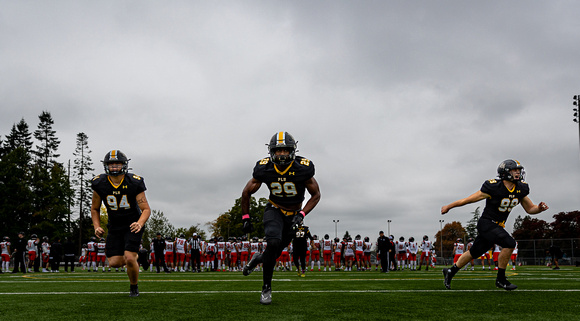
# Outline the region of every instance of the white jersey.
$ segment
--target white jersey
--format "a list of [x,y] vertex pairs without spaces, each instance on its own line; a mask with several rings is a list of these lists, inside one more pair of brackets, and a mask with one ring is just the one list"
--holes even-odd
[[364,241],[362,240],[355,240],[354,242],[355,246],[355,250],[358,252],[362,252],[363,250],[364,245]]
[[428,240],[423,240],[421,244],[421,246],[422,252],[426,253],[427,256],[432,249],[432,242]]
[[97,255],[100,256],[105,256],[105,252],[106,244],[105,242],[101,242],[97,243]]
[[176,238],[175,243],[176,253],[185,253],[186,249],[185,250],[187,240],[183,238]]
[[51,245],[47,242],[43,242],[41,245],[42,250],[43,254],[49,255],[48,254],[50,253],[50,249]]
[[241,251],[243,252],[247,252],[249,251],[251,246],[249,241],[242,241],[241,246]]
[[217,251],[220,252],[225,252],[226,246],[226,242],[222,241],[218,241],[220,242],[217,242]]
[[354,250],[353,252],[354,243],[351,241],[346,243],[345,254],[345,256],[354,256]]
[[267,245],[267,242],[265,241],[263,242],[261,242],[261,250],[262,254],[266,249]]
[[518,242],[516,242],[516,246],[513,251],[512,254],[518,254]]
[[252,253],[259,252],[260,243],[256,242],[254,242],[250,243],[251,254]]
[[343,243],[339,242],[335,244],[335,250],[334,252],[339,255],[342,253]]
[[417,254],[418,250],[418,246],[417,242],[409,242],[408,245],[408,252],[412,254]]
[[501,247],[499,245],[495,244],[494,247],[494,251],[493,251],[494,253],[499,252],[501,252]]
[[30,239],[27,243],[27,251],[32,252],[36,252],[37,250],[37,248],[38,240]]
[[4,242],[0,242],[1,254],[9,255],[10,254],[8,250],[8,249],[11,245],[11,243],[7,241],[2,241]]
[[320,246],[321,248],[320,241],[321,240],[312,240],[311,245],[311,250],[314,251],[320,251]]
[[329,239],[324,239],[323,242],[323,251],[331,251],[332,249],[333,241]]
[[372,242],[365,242],[364,245],[364,252],[367,253],[371,252],[372,246]]
[[[93,241],[91,241],[87,243],[87,247],[89,252],[96,252],[96,243]],[[44,246],[44,243],[43,244]],[[43,250],[44,252],[44,249]]]
[[455,253],[456,255],[463,254],[465,250],[465,244],[461,243],[454,243],[455,251]]
[[407,242],[403,241],[396,241],[396,243],[395,244],[397,253],[406,253],[407,251]]
[[165,245],[164,254],[169,253],[174,251],[174,243],[175,242],[166,240],[165,243]]

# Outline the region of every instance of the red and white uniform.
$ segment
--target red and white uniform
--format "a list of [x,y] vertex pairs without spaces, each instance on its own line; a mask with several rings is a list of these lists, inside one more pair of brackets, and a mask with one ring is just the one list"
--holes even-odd
[[358,239],[354,241],[355,251],[356,258],[357,262],[361,262],[363,261],[364,247],[364,241],[359,239]]
[[240,257],[240,261],[244,262],[248,261],[248,257],[250,249],[251,246],[249,241],[242,241],[241,244]]
[[426,261],[428,265],[428,260],[430,256],[431,251],[433,246],[431,241],[427,240],[423,240],[420,246],[420,247],[422,251],[420,259],[420,262],[424,262],[423,261],[426,257]]
[[208,242],[207,244],[206,242],[206,250],[205,248],[206,256],[206,262],[213,262],[215,258],[216,248],[216,244],[212,242]]
[[86,247],[82,247],[81,250],[81,255],[79,257],[79,262],[83,267],[84,270],[84,265],[87,261],[87,249]]
[[408,260],[411,262],[415,262],[417,258],[418,247],[418,243],[416,242],[408,242]]
[[501,247],[499,245],[495,244],[494,246],[493,255],[493,261],[496,262],[497,262],[499,257],[499,253],[501,252]]
[[339,268],[341,263],[341,256],[343,244],[340,242],[339,242],[334,245],[334,262],[335,268]]
[[106,256],[105,251],[106,243],[104,242],[100,242],[98,243],[97,244],[97,249],[96,262],[103,262],[103,264],[104,264]]
[[176,238],[175,243],[175,252],[176,260],[177,262],[181,262],[185,260],[186,252],[186,248],[187,240],[184,238]]
[[311,261],[320,261],[320,253],[321,245],[320,240],[312,240],[311,243]]
[[[96,244],[94,241],[91,241],[87,243],[87,250],[88,258],[87,256],[88,262],[95,262],[96,260],[96,255],[97,251]],[[43,247],[44,247],[44,243],[43,242]],[[43,248],[43,253],[44,251],[44,249]],[[44,255],[43,256],[44,258]]]
[[[364,242],[364,249],[363,253],[364,257],[364,260],[370,264],[371,255],[372,243],[372,242],[368,241],[370,242]],[[370,265],[369,266],[370,268]]]
[[323,251],[323,260],[326,261],[330,262],[332,259],[332,255],[333,241],[329,239],[324,239],[322,243]]
[[42,259],[43,263],[48,263],[49,259],[51,245],[47,242],[43,242],[41,245],[42,251]]
[[465,249],[465,244],[458,242],[460,243],[454,243],[455,254],[454,257],[454,263],[456,263],[460,256],[464,253]]
[[250,258],[253,257],[254,254],[260,251],[260,243],[258,242],[254,242],[250,243]]
[[2,258],[2,262],[9,262],[10,260],[10,256],[9,249],[11,245],[12,244],[8,241],[2,241],[0,244],[1,254],[0,254]]
[[515,263],[518,253],[518,242],[516,242],[516,246],[513,251],[511,257],[511,259],[514,265],[515,265]]
[[165,260],[166,264],[172,264],[174,261],[174,256],[175,242],[169,240],[165,240],[165,247],[164,252]]
[[346,247],[344,253],[345,257],[345,261],[353,261],[354,259],[355,254],[354,251],[354,242],[350,241],[345,244]]
[[407,258],[407,242],[403,241],[396,241],[395,243],[397,255],[397,257],[396,259],[400,261],[405,261]]
[[37,248],[38,240],[36,239],[29,239],[27,243],[27,249],[30,261],[34,261],[36,259],[37,255]]
[[220,241],[216,243],[217,249],[217,258],[219,261],[223,261],[225,260],[226,242],[222,241]]

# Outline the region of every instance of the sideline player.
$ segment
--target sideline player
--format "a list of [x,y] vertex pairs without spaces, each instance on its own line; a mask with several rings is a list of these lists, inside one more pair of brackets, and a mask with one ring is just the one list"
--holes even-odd
[[144,230],[144,225],[150,216],[151,212],[145,193],[146,187],[143,178],[134,174],[128,173],[128,166],[129,160],[124,153],[118,150],[112,150],[105,155],[103,162],[105,174],[101,174],[92,179],[93,195],[92,199],[91,214],[96,236],[101,237],[105,232],[100,223],[100,214],[101,204],[105,205],[108,216],[108,233],[106,243],[106,253],[111,267],[118,268],[127,265],[127,273],[130,283],[130,297],[137,297],[139,293],[138,288],[139,266],[137,260],[138,252]]
[[429,253],[433,250],[433,245],[431,241],[429,241],[428,236],[424,234],[423,239],[423,240],[420,246],[422,252],[420,257],[418,270],[422,270],[421,269],[423,262],[423,260],[425,260],[426,266],[426,270],[427,272],[430,264],[430,258],[431,254]]
[[[249,213],[251,195],[258,191],[262,184],[266,184],[270,192],[269,201],[264,211],[263,221],[267,246],[264,253],[253,256],[248,265],[244,267],[244,275],[248,275],[258,263],[263,263],[264,267],[263,278],[263,284],[260,302],[264,304],[271,304],[271,284],[275,262],[280,255],[284,246],[290,242],[295,235],[294,228],[300,225],[305,216],[314,209],[320,199],[320,192],[318,184],[314,177],[315,172],[314,165],[310,160],[296,155],[297,149],[297,143],[288,132],[279,132],[272,137],[268,146],[270,156],[257,162],[253,172],[253,176],[244,187],[241,200],[243,228],[244,233],[252,233],[253,227]],[[306,189],[311,197],[302,208]]]
[[498,178],[485,181],[480,190],[469,196],[446,205],[441,208],[441,214],[447,214],[451,209],[486,199],[486,205],[477,225],[478,234],[471,249],[460,256],[457,262],[450,269],[444,268],[443,271],[445,288],[450,289],[453,276],[464,266],[474,258],[479,256],[495,244],[502,246],[502,250],[499,256],[499,267],[495,285],[506,290],[513,290],[518,287],[508,281],[505,274],[508,261],[516,245],[514,239],[505,229],[505,223],[511,210],[520,203],[528,214],[538,214],[549,209],[543,201],[536,206],[528,196],[529,192],[529,186],[524,180],[523,166],[517,161],[509,159],[502,162],[497,168]]

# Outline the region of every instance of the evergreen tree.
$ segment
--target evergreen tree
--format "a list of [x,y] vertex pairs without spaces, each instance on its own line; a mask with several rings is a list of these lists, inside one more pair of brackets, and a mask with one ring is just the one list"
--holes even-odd
[[14,150],[19,147],[23,148],[27,153],[30,153],[33,143],[31,139],[31,134],[29,131],[29,125],[22,119],[18,124],[14,124],[9,135],[6,136],[6,140],[3,146],[6,148],[6,152],[10,152]]
[[34,132],[34,136],[39,143],[36,147],[34,154],[36,157],[36,163],[43,168],[48,168],[50,163],[54,163],[56,158],[60,156],[56,153],[61,142],[56,137],[56,132],[51,128],[54,122],[50,113],[44,110],[39,117],[40,121],[38,125],[38,129]]
[[95,174],[91,173],[94,171],[93,164],[90,155],[91,152],[88,146],[88,137],[85,133],[81,133],[77,134],[76,147],[73,155],[75,156],[73,169],[74,171],[72,182],[75,193],[75,203],[78,207],[79,219],[79,244],[82,243],[83,237],[85,235],[92,235],[90,210],[92,198],[91,185],[91,180]]
[[17,147],[2,157],[0,164],[0,204],[0,229],[1,235],[15,235],[20,231],[27,231],[31,224],[32,205],[30,201],[33,197],[32,191],[30,187],[31,175],[30,169],[31,157],[30,153],[23,147]]
[[473,215],[472,219],[468,221],[466,226],[465,229],[468,238],[471,237],[475,239],[477,235],[477,224],[481,214],[480,211],[480,207],[477,207],[474,212],[471,212]]

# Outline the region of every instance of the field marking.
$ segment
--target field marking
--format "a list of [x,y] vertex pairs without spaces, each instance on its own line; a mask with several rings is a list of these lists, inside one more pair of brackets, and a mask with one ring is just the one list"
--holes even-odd
[[[504,292],[498,289],[474,290],[448,290],[443,289],[439,290],[299,290],[288,290],[274,291],[274,293],[317,293],[321,294],[330,293],[459,293],[486,292]],[[106,292],[101,291],[99,292],[22,292],[4,293],[0,292],[0,295],[76,295],[112,294],[125,294],[129,293],[125,291],[123,292],[116,291]],[[260,293],[260,291],[148,291],[144,292],[140,292],[140,294],[251,294]],[[513,292],[580,292],[580,289],[520,289]]]

